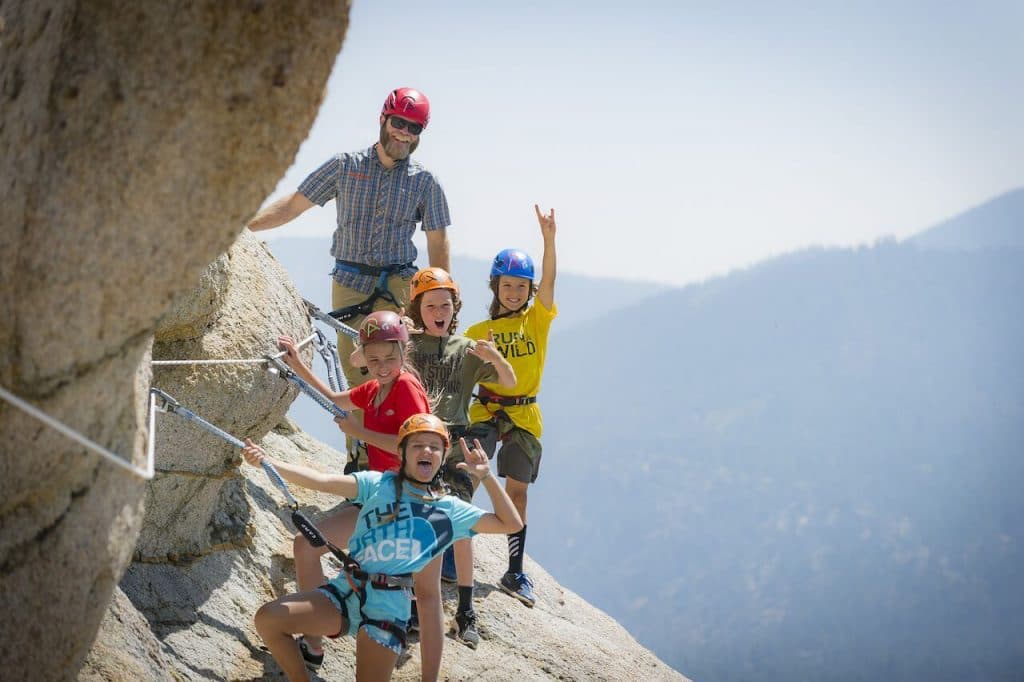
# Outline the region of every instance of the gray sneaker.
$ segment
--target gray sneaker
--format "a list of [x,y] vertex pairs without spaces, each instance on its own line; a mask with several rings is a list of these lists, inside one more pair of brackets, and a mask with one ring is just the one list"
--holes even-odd
[[480,639],[476,625],[476,613],[471,610],[466,612],[457,612],[455,617],[456,627],[455,638],[467,646],[472,649],[476,649]]

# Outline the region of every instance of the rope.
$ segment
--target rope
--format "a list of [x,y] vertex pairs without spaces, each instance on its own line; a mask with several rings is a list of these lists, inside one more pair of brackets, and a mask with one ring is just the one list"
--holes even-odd
[[147,463],[145,468],[141,469],[127,460],[91,440],[18,397],[0,386],[0,396],[23,411],[72,440],[99,455],[108,461],[144,480],[151,480],[154,475],[154,443],[153,434],[155,402],[151,395],[148,418],[149,424],[149,434],[147,452]]
[[341,408],[304,380],[298,376],[280,360],[268,358],[270,365],[267,370],[278,374],[283,378],[293,383],[304,393],[327,411],[337,417],[347,418],[348,412]]
[[307,307],[310,316],[326,324],[336,330],[348,336],[358,342],[359,338],[359,332],[351,327],[342,323],[328,314],[321,311],[317,306],[305,299],[303,299]]
[[[330,542],[316,526],[300,511],[298,502],[291,493],[286,483],[274,466],[264,459],[261,464],[266,474],[281,490],[288,500],[292,513],[292,522],[314,547],[326,546],[342,563],[348,573],[361,570],[359,563],[345,552]],[[159,399],[163,410],[177,415],[197,425],[218,437],[239,448],[246,447],[242,441],[202,418],[192,411],[184,407],[168,394],[160,389],[151,388],[151,397],[154,402]]]
[[[235,364],[265,364],[267,361],[267,356],[262,358],[234,359],[203,359],[181,360],[155,360],[150,363],[154,367],[192,365],[212,365]],[[301,348],[310,343],[318,337],[315,333],[307,337],[297,344],[297,348]],[[276,359],[284,356],[286,352],[282,351],[268,357]]]
[[[182,418],[199,426],[212,434],[241,449],[245,447],[244,442],[202,418],[192,411],[184,407],[168,394],[160,389],[152,388],[151,393],[154,399],[158,398],[162,401],[161,410],[175,414]],[[292,495],[287,485],[274,466],[263,460],[262,465],[264,470],[271,479],[282,491],[287,498],[293,510],[298,508],[298,502]]]

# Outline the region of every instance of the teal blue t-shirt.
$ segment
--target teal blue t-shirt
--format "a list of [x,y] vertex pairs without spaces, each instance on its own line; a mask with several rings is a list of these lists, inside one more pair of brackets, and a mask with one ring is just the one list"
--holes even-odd
[[[401,501],[396,510],[394,472],[355,472],[359,492],[353,502],[362,505],[354,532],[349,542],[349,553],[366,572],[399,575],[418,572],[455,541],[475,534],[471,529],[485,512],[481,509],[452,496],[423,500],[421,489],[409,482],[405,483]],[[403,590],[376,590],[369,585],[364,610],[367,617],[382,620],[407,620],[410,614],[410,594]],[[349,592],[349,584],[342,573],[330,582],[345,594]]]

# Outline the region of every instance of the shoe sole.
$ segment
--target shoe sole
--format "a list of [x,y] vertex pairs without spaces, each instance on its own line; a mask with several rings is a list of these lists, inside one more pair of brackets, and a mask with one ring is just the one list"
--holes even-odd
[[509,589],[502,584],[499,584],[499,587],[507,594],[519,600],[528,607],[533,608],[536,600],[532,601],[527,599],[515,592]]
[[449,576],[447,577],[443,575],[441,577],[441,581],[448,584],[453,584],[457,583],[457,576]]

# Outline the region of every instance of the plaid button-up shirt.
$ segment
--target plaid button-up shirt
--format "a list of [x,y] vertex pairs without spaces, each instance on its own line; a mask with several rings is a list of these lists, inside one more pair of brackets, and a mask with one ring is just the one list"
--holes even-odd
[[[341,154],[329,160],[307,177],[297,190],[312,202],[322,206],[332,199],[336,199],[337,221],[331,251],[334,258],[372,266],[382,266],[414,262],[418,253],[411,239],[418,222],[424,231],[443,229],[450,225],[449,209],[442,187],[433,175],[419,163],[409,157],[397,163],[390,169],[384,168],[376,154],[375,145],[366,150]],[[376,277],[337,270],[332,274],[341,286],[370,294],[377,282]],[[408,268],[402,275],[412,274],[416,269]]]

